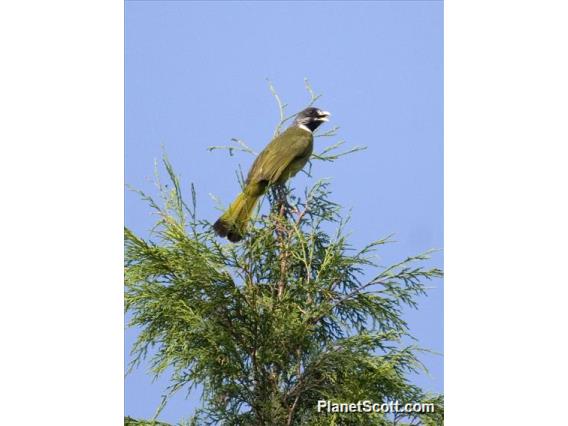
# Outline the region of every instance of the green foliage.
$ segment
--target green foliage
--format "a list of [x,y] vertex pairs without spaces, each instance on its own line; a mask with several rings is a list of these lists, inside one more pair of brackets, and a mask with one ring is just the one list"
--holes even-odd
[[[417,358],[420,348],[401,344],[410,331],[402,316],[404,306],[416,307],[415,297],[425,294],[424,280],[442,276],[440,269],[422,267],[430,252],[409,257],[389,267],[381,268],[375,262],[375,255],[389,240],[379,239],[358,250],[350,246],[344,231],[346,221],[342,218],[340,206],[330,201],[330,182],[318,181],[299,197],[288,187],[273,188],[267,197],[271,208],[264,214],[259,210],[245,239],[239,244],[224,243],[213,234],[210,221],[199,218],[196,211],[195,190],[191,187],[191,203],[184,202],[179,180],[165,157],[164,163],[171,185],[163,185],[157,180],[161,203],[139,191],[158,217],[150,238],[144,239],[125,228],[125,308],[130,314],[129,326],[139,327],[141,331],[132,350],[132,369],[146,359],[154,375],[169,373],[171,384],[156,417],[171,394],[182,389],[190,392],[197,383],[203,386],[202,406],[190,422],[195,425],[366,425],[443,424],[443,401],[441,396],[428,395],[410,382],[407,375],[424,370]],[[436,412],[412,416],[316,412],[317,400],[342,402],[372,401],[433,402]],[[155,424],[126,418],[125,424]]]
[[168,424],[163,422],[155,421],[151,421],[139,420],[126,416],[124,419],[124,425],[127,426],[171,426]]

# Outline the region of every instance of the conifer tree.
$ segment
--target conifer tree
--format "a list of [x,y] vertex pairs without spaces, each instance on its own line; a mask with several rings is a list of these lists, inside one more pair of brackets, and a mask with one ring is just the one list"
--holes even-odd
[[[431,251],[410,256],[388,267],[378,267],[375,258],[376,252],[388,249],[389,238],[378,239],[361,248],[352,247],[345,232],[348,222],[341,207],[333,201],[329,181],[317,180],[302,192],[293,188],[293,181],[286,186],[271,188],[250,224],[247,236],[238,245],[222,241],[213,232],[210,218],[199,218],[196,206],[196,189],[191,185],[189,197],[184,197],[181,182],[165,155],[163,161],[170,185],[157,182],[160,200],[138,191],[158,217],[150,237],[144,239],[125,227],[125,308],[130,318],[129,324],[141,330],[133,347],[131,369],[146,361],[156,376],[168,371],[170,385],[155,418],[172,394],[183,389],[190,392],[199,384],[203,388],[202,405],[187,424],[196,425],[443,425],[443,397],[425,392],[409,380],[409,375],[425,370],[417,356],[422,349],[402,343],[411,334],[403,317],[404,306],[417,307],[415,298],[426,293],[424,281],[442,276],[441,269],[422,266]],[[336,413],[316,410],[319,400],[335,402],[369,401],[431,404],[433,413]],[[312,157],[312,161],[338,161],[343,156],[363,149],[359,146],[340,153],[341,143],[335,143]],[[279,107],[280,117],[275,135],[292,116],[285,116],[286,107],[270,85]],[[235,139],[232,146],[210,148],[255,153],[243,141]],[[165,424],[154,420],[146,421],[125,417],[125,424]],[[312,104],[319,98],[306,83]],[[337,128],[315,136],[335,137]]]

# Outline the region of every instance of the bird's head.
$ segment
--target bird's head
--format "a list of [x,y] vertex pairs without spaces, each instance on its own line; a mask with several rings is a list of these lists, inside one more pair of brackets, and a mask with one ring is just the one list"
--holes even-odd
[[300,127],[304,127],[308,129],[313,132],[318,127],[324,122],[330,121],[328,117],[332,114],[328,112],[315,107],[308,107],[302,111],[297,114],[295,119],[293,125]]

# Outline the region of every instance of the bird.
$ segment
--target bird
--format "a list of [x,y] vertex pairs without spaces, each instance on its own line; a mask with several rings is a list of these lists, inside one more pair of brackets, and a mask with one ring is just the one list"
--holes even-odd
[[313,132],[323,123],[329,121],[330,113],[317,107],[309,107],[296,114],[292,123],[285,131],[275,137],[256,158],[248,172],[243,191],[239,194],[220,218],[214,223],[213,228],[217,235],[234,243],[241,241],[245,236],[248,222],[259,198],[264,194],[269,186],[283,184],[289,179],[297,174],[307,163],[313,151]]

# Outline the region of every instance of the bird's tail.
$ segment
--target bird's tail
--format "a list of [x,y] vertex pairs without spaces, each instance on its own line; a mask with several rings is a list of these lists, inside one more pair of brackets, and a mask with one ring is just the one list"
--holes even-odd
[[244,192],[240,193],[222,216],[217,220],[213,226],[214,229],[217,234],[222,237],[227,237],[232,242],[237,242],[243,239],[247,225],[257,201],[261,194],[250,193],[245,190]]

